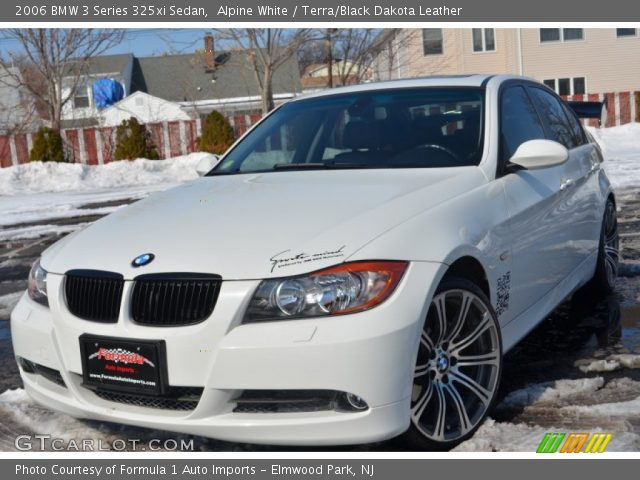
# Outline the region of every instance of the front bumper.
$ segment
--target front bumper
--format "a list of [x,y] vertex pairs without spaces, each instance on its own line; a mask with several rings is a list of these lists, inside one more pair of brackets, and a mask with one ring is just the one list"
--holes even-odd
[[[121,423],[242,442],[299,445],[353,444],[383,440],[398,435],[408,428],[413,367],[426,307],[444,267],[439,263],[413,262],[396,291],[384,304],[366,312],[342,316],[241,325],[241,320],[257,281],[223,281],[214,313],[205,321],[196,325],[176,327],[153,327],[134,324],[127,311],[133,282],[126,282],[118,323],[104,324],[79,319],[70,314],[65,305],[61,276],[50,274],[48,280],[50,310],[34,303],[25,294],[11,314],[11,327],[15,355],[59,372],[67,387],[62,386],[41,375],[20,369],[26,390],[37,402],[73,416]],[[85,333],[113,337],[166,341],[168,382],[173,387],[203,387],[203,392],[195,409],[187,412],[124,404],[103,399],[82,385],[82,367],[78,337]],[[370,408],[357,412],[326,410],[309,412],[249,413],[234,412],[237,397],[245,390],[330,390],[354,393],[364,399]]]

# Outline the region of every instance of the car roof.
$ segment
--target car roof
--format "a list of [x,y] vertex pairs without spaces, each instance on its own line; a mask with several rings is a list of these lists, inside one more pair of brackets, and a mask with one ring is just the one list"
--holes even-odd
[[475,74],[468,75],[448,75],[419,77],[404,79],[365,83],[356,85],[340,87],[320,91],[302,95],[291,101],[303,100],[340,94],[391,89],[425,87],[481,87],[486,85],[490,80],[492,84],[501,83],[509,79],[530,80],[534,80],[523,76],[507,75]]

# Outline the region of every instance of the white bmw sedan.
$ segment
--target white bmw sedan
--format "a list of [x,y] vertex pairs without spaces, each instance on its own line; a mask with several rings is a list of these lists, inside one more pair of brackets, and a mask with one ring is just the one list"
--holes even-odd
[[336,445],[378,441],[402,435],[417,448],[448,449],[472,435],[491,409],[500,383],[503,355],[580,286],[605,293],[613,290],[618,263],[618,239],[614,193],[601,166],[602,154],[573,111],[547,87],[526,78],[501,76],[460,76],[404,80],[336,89],[290,101],[267,116],[228,151],[215,168],[199,179],[128,206],[51,246],[31,270],[28,289],[11,316],[13,344],[26,391],[39,403],[70,415],[243,442],[295,445]]

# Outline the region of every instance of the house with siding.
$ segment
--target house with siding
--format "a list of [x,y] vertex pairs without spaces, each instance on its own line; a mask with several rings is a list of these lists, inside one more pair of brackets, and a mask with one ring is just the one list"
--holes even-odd
[[562,96],[579,99],[607,100],[609,113],[614,123],[625,123],[637,117],[635,92],[640,91],[640,28],[456,28],[446,29],[432,28],[428,29],[398,29],[382,31],[377,56],[373,66],[375,78],[379,80],[445,74],[491,73],[524,75],[543,82]]
[[[219,110],[234,122],[234,118],[245,120],[260,111],[260,89],[249,58],[254,52],[246,50],[215,51],[213,36],[204,37],[204,49],[190,54],[164,55],[148,57],[138,57],[132,54],[110,55],[95,57],[89,63],[86,74],[63,112],[63,123],[66,128],[100,125],[101,109],[96,106],[92,93],[92,84],[99,79],[111,79],[121,84],[125,98],[139,91],[150,95],[145,99],[159,99],[177,105],[192,118],[204,117],[213,110]],[[296,58],[292,57],[275,72],[273,79],[273,89],[275,104],[280,103],[301,93],[300,77]],[[159,122],[177,120],[174,107],[166,109],[166,117],[159,116],[161,112],[155,112]]]

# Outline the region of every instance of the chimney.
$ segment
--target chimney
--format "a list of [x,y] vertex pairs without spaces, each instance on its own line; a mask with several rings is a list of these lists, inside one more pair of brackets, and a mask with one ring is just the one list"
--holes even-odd
[[204,62],[206,71],[210,72],[214,71],[216,66],[215,61],[215,56],[214,41],[213,37],[211,33],[207,32],[204,37]]

